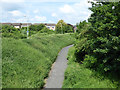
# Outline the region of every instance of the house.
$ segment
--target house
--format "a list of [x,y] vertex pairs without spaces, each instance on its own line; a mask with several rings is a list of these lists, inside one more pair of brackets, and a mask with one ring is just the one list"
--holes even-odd
[[16,28],[21,28],[21,23],[12,23],[12,26]]
[[29,23],[0,23],[3,25],[10,25],[16,28],[20,28],[25,27],[32,25],[38,25],[43,24],[48,28],[51,30],[54,30],[55,31],[56,24],[50,23],[33,23],[35,24]]
[[39,25],[44,23],[33,23],[35,24],[31,24],[34,25]]
[[33,24],[31,23],[21,23],[21,28],[24,27],[31,26]]
[[12,25],[12,23],[0,23],[3,25]]
[[77,26],[75,24],[74,29],[75,34],[77,30]]
[[51,30],[54,30],[55,31],[56,24],[45,23],[45,26]]
[[51,30],[54,30],[55,31],[56,24],[50,23],[35,23],[32,25],[38,25],[43,24],[48,28]]

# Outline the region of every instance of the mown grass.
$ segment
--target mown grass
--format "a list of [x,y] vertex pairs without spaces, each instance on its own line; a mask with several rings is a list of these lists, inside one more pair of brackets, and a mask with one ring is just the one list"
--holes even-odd
[[68,64],[68,65],[67,69],[65,73],[65,77],[64,82],[62,87],[65,88],[115,88],[116,86],[116,85],[112,83],[109,79],[104,79],[106,78],[102,79],[101,79],[97,77],[96,77],[93,71],[89,69],[84,67],[83,65],[76,62],[75,63],[75,59],[76,59],[74,54],[75,52],[75,48],[73,47],[69,49],[68,56],[68,61],[69,59]]
[[47,77],[50,70],[51,66],[55,60],[60,49],[64,47],[73,43],[74,42],[74,38],[69,34],[59,35],[50,35],[38,34],[33,36],[28,39],[18,39],[20,40],[9,38],[3,38],[2,41],[2,87],[5,88],[42,88],[44,84],[44,79]]

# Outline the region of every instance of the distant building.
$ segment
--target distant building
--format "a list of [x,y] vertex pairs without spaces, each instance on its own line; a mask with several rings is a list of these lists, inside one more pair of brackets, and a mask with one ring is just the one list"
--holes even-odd
[[21,28],[21,23],[12,23],[12,26],[16,28]]
[[55,30],[56,24],[50,23],[33,23],[35,24],[29,23],[0,23],[3,25],[10,25],[16,28],[28,27],[26,26],[28,25],[29,26],[34,25],[38,25],[43,24],[48,28],[51,30]]
[[24,27],[31,26],[33,24],[31,23],[21,23],[21,28]]
[[55,31],[56,24],[50,24],[46,23],[45,26],[51,30],[54,30]]
[[34,25],[39,25],[44,23],[33,23],[35,24],[31,24]]
[[77,30],[77,26],[74,26],[74,32],[78,31]]
[[3,25],[12,25],[12,23],[0,23]]
[[51,30],[55,30],[56,24],[50,23],[35,23],[32,25],[38,25],[43,24],[48,28]]

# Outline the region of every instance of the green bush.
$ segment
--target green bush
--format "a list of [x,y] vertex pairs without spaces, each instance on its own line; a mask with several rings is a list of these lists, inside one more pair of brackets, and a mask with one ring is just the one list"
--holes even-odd
[[2,37],[13,38],[17,39],[21,39],[26,38],[26,35],[21,33],[21,30],[13,27],[14,26],[7,25],[3,25],[1,29],[2,35]]
[[49,29],[46,27],[45,27],[39,32],[42,33],[53,34],[54,32],[54,31]]
[[[68,55],[68,66],[65,72],[64,80],[63,85],[62,87],[65,88],[77,88],[75,89],[80,88],[116,88],[117,86],[117,85],[112,83],[112,81],[110,81],[110,80],[106,78],[102,78],[102,76],[98,77],[100,78],[96,77],[95,72],[96,71],[93,71],[87,68],[85,68],[83,64],[79,64],[77,61],[76,63],[75,50],[76,52],[75,47],[71,47],[69,50]],[[86,56],[86,60],[90,60],[91,59],[95,61],[91,62],[91,63],[95,63],[93,62],[96,61],[94,57],[88,56]]]
[[[76,60],[76,61],[84,64],[85,66],[90,68],[94,70],[103,75],[106,75],[107,78],[108,76],[111,80],[119,82],[120,80],[120,55],[119,57],[120,49],[120,26],[119,28],[120,20],[119,22],[120,14],[120,2],[101,2],[93,3],[92,1],[92,8],[88,8],[93,12],[88,20],[88,22],[84,21],[79,23],[77,26],[77,27],[76,42],[75,46],[76,50],[75,54],[77,59]],[[118,88],[120,85],[120,84],[118,84]],[[113,8],[114,6],[114,10]]]

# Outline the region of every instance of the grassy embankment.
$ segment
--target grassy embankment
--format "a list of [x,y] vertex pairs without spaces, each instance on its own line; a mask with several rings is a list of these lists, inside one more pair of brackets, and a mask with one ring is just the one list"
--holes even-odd
[[74,38],[69,34],[59,35],[46,35],[38,34],[36,35],[35,35],[29,39],[18,39],[20,40],[9,38],[3,38],[2,41],[2,87],[5,88],[42,88],[44,84],[44,79],[47,77],[50,70],[51,66],[54,62],[56,58],[58,53],[61,49],[62,48],[73,43],[74,42]]
[[75,59],[76,59],[74,54],[75,52],[75,48],[73,47],[69,49],[68,56],[68,60],[69,60],[67,69],[65,73],[65,79],[63,84],[63,88],[114,88],[117,86],[115,85],[108,79],[101,79],[102,77],[101,75],[101,78],[96,77],[93,71],[89,69],[84,67],[83,65],[76,62],[75,63]]

